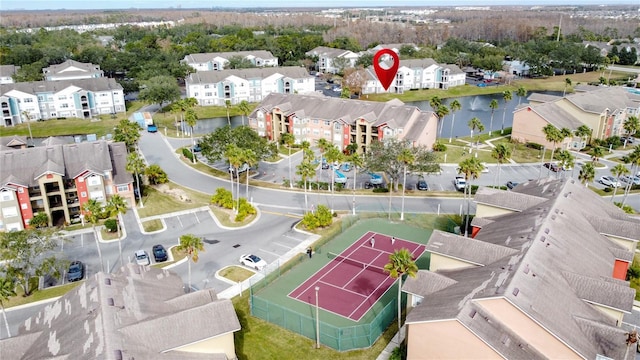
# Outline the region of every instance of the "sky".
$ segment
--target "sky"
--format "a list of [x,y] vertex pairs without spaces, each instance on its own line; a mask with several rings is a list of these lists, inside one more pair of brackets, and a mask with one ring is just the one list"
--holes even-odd
[[216,0],[113,0],[109,1],[95,0],[0,0],[0,10],[13,10],[98,9],[162,8],[227,8],[233,6],[240,8],[265,7],[370,7],[411,6],[419,7],[438,6],[476,6],[499,5],[544,5],[589,5],[638,4],[638,0],[523,0],[516,2],[512,0],[389,0],[385,1],[379,0],[266,0],[245,0],[240,3]]

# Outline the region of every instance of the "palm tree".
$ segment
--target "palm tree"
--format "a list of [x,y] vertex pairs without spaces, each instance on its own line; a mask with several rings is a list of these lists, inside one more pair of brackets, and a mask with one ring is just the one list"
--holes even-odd
[[185,117],[185,121],[190,128],[190,132],[192,148],[191,150],[192,152],[192,160],[194,164],[196,161],[196,156],[194,152],[193,154],[193,146],[195,146],[195,144],[193,138],[193,129],[197,122],[198,118],[197,114],[193,108],[189,108],[186,110]]
[[335,184],[335,173],[336,169],[333,168],[333,164],[342,160],[343,156],[342,152],[338,148],[332,145],[325,151],[325,156],[327,161],[330,165],[331,173],[332,177],[331,178],[331,212],[333,213],[334,192]]
[[475,157],[470,158],[466,159],[459,163],[457,171],[465,176],[466,185],[464,191],[464,197],[467,203],[467,209],[465,223],[465,236],[468,236],[468,230],[470,213],[471,191],[471,180],[478,178],[484,168],[481,162]]
[[[611,168],[611,173],[616,179],[616,181],[619,181],[619,178],[623,175],[627,175],[631,172],[630,171],[625,165],[621,164],[618,164]],[[617,183],[615,187],[614,185],[614,189],[611,200],[613,202],[615,196],[617,191],[618,185],[617,187]]]
[[96,229],[96,225],[98,224],[103,208],[101,203],[94,199],[90,199],[82,205],[82,211],[84,212],[84,216],[87,221],[92,224],[92,228],[96,245],[98,252],[101,269],[102,272],[104,272],[104,265],[100,247],[98,239],[98,234]]
[[599,163],[600,158],[603,156],[604,156],[604,152],[603,148],[599,146],[596,146],[592,148],[591,157],[593,163]]
[[[484,131],[484,126],[478,117],[474,117],[468,122],[468,126],[470,129],[471,134],[470,135],[472,142],[473,140],[473,134],[476,129],[480,132]],[[477,150],[478,146],[476,146],[476,153],[477,155]],[[470,154],[471,152],[471,147],[469,152]]]
[[583,164],[579,173],[578,179],[579,179],[581,183],[585,184],[585,187],[588,187],[588,184],[594,180],[595,176],[595,168],[593,163],[592,162],[588,162],[584,164]]
[[[571,175],[573,178],[573,173],[575,161],[575,157],[571,154],[571,152],[567,150],[563,149],[559,150],[557,155],[559,162],[559,167],[562,169],[566,169],[571,168],[572,170],[572,175]],[[562,174],[563,179],[565,176],[564,170]]]
[[[620,60],[618,56],[616,55],[614,55],[610,57],[610,58],[612,65],[616,65],[614,64],[620,61]],[[613,67],[609,66],[609,74],[607,78],[607,83],[608,85],[610,81],[610,77],[612,72],[612,68]]]
[[361,156],[356,152],[350,155],[349,160],[349,161],[353,167],[354,171],[353,195],[352,208],[352,214],[355,215],[356,213],[356,208],[355,203],[356,201],[355,194],[357,178],[357,170],[364,165],[364,160],[362,156]]
[[[244,149],[243,151],[243,155],[242,157],[245,164],[250,168],[254,167],[258,162],[258,158],[255,152],[251,149]],[[249,191],[248,193],[249,187],[248,189],[249,183],[249,171],[247,171],[245,175],[246,179],[246,198],[249,199]]]
[[497,184],[500,184],[501,164],[508,162],[511,158],[511,148],[504,144],[500,143],[495,146],[492,151],[491,156],[496,160],[498,165],[497,178]]
[[0,307],[2,311],[3,316],[7,332],[7,337],[11,337],[10,329],[6,315],[4,305],[4,301],[6,301],[11,297],[16,295],[15,288],[15,284],[12,278],[6,277],[0,277]]
[[238,210],[240,197],[239,194],[239,169],[242,164],[242,150],[237,145],[233,144],[229,144],[226,149],[225,156],[228,160],[230,165],[234,171],[230,171],[231,187],[232,198],[233,198],[234,186],[234,181],[233,176],[235,171],[238,181],[238,190],[236,194],[238,204],[237,208],[234,201],[234,207],[236,214]]
[[119,194],[114,194],[108,199],[105,208],[105,210],[110,218],[112,215],[116,220],[117,227],[118,241],[118,245],[120,261],[120,266],[123,267],[123,262],[121,242],[121,234],[119,216],[120,214],[124,215],[127,211],[127,205],[125,200]]
[[312,177],[316,174],[316,168],[310,160],[303,159],[303,160],[299,165],[298,163],[296,174],[301,176],[304,184],[305,208],[305,212],[308,208],[307,184],[308,179]]
[[439,105],[436,111],[436,115],[437,115],[440,122],[440,127],[439,136],[440,138],[442,134],[442,130],[444,123],[444,117],[449,114],[449,108],[445,105]]
[[293,134],[289,133],[283,133],[281,137],[282,142],[287,146],[288,150],[289,172],[289,178],[290,188],[293,188],[292,176],[291,155],[291,148],[292,146],[295,142],[295,138]]
[[[627,155],[627,161],[631,164],[632,174],[637,174],[640,167],[640,144],[634,147],[632,152]],[[626,204],[627,197],[633,185],[632,181],[628,181],[625,190],[624,199],[623,197],[622,205]]]
[[572,82],[570,78],[565,78],[565,84],[563,92],[563,98],[566,94],[567,87],[572,85]]
[[591,134],[591,128],[590,128],[586,125],[581,125],[575,130],[574,134],[579,137],[588,144],[590,142],[586,142],[585,139],[589,137]]
[[402,314],[401,300],[402,278],[405,274],[413,278],[417,277],[418,268],[409,250],[405,248],[400,248],[389,255],[389,263],[385,264],[384,271],[389,273],[389,276],[394,279],[398,279],[398,292],[397,305],[398,312],[397,316],[398,322],[398,334],[400,335],[402,320],[401,316]]
[[521,99],[526,96],[527,92],[526,88],[525,88],[522,86],[521,86],[516,90],[516,94],[518,97],[518,105],[522,104],[521,103]]
[[437,96],[433,96],[429,101],[429,103],[431,107],[434,112],[438,110],[436,109],[442,104],[442,100]]
[[503,91],[503,97],[504,105],[502,123],[501,130],[501,134],[505,133],[504,132],[504,127],[505,119],[506,115],[507,103],[512,100],[512,93],[510,90],[507,90]]
[[198,259],[199,252],[203,252],[205,251],[203,242],[201,238],[196,236],[192,234],[185,234],[180,237],[179,244],[177,248],[178,251],[184,251],[188,259],[188,284],[189,292],[191,292],[191,262],[197,263]]
[[498,101],[496,99],[492,99],[492,100],[489,105],[489,106],[491,110],[491,116],[490,121],[489,134],[491,135],[493,129],[492,125],[494,117],[495,110],[498,109],[499,105]]
[[246,116],[250,113],[251,109],[250,105],[248,104],[250,103],[245,100],[242,100],[237,106],[239,111],[243,114],[242,121],[242,126],[244,126],[244,120]]
[[142,200],[142,194],[140,188],[140,175],[144,173],[146,168],[146,165],[144,160],[137,151],[135,151],[127,155],[126,171],[135,175],[136,183],[139,199],[139,203],[141,208],[145,207],[144,206]]
[[449,105],[450,110],[452,114],[452,121],[449,142],[450,144],[452,141],[453,132],[455,117],[455,112],[461,109],[461,105],[459,101],[457,99],[452,101]]
[[[542,129],[544,134],[547,141],[553,143],[553,145],[550,162],[553,162],[556,146],[556,144],[562,140],[563,136],[560,130],[552,124],[548,124]],[[544,157],[541,161],[544,162]]]
[[404,220],[404,212],[405,192],[406,184],[407,168],[413,164],[416,158],[409,148],[404,148],[398,156],[398,161],[402,163],[404,167],[403,170],[403,182],[402,195],[401,212],[400,221]]
[[[627,133],[628,137],[633,135],[638,131],[640,130],[640,122],[637,116],[629,116],[625,121],[623,125],[623,127]],[[625,141],[624,145],[626,146],[628,139],[625,139]]]
[[225,107],[228,121],[228,125],[231,126],[230,121],[230,111],[231,105],[232,105],[230,100],[225,100]]

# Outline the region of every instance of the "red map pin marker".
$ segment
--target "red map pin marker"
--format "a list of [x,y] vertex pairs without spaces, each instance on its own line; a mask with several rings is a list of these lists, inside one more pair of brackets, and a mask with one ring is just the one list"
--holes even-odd
[[[397,54],[393,50],[389,49],[381,49],[374,55],[373,62],[374,69],[379,80],[385,90],[388,90],[395,77],[398,70],[399,64],[399,58]],[[379,60],[384,54],[391,56],[393,59],[393,64],[390,68],[386,68],[382,67]]]

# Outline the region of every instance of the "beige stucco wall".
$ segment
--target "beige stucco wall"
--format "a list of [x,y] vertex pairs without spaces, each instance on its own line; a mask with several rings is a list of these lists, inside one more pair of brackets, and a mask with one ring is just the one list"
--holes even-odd
[[581,110],[567,100],[557,101],[558,106],[572,115],[593,130],[592,138],[601,138],[603,130],[604,114],[597,114],[585,112]]
[[581,359],[581,357],[556,338],[544,328],[536,323],[528,316],[504,298],[490,299],[476,300],[477,304],[489,313],[489,319],[494,318],[512,331],[526,338],[529,346],[534,348],[538,351],[545,357],[551,359]]
[[[437,134],[438,120],[437,116],[433,113],[429,118],[428,122],[424,129],[417,137],[414,143],[415,147],[420,145],[425,146],[431,149],[436,141]],[[407,124],[401,137],[398,138],[402,139],[409,135],[415,138],[417,134],[411,134],[408,130],[414,124]]]
[[430,261],[430,271],[434,272],[439,270],[454,269],[466,268],[470,267],[477,266],[477,265],[462,261],[462,260],[455,259],[438,254],[432,253]]
[[481,203],[477,203],[476,208],[476,217],[482,218],[508,214],[515,212],[514,210],[507,209],[496,207]]
[[[542,129],[549,123],[536,113],[533,107],[531,111],[527,110],[531,107],[525,107],[514,112],[514,116],[512,130],[512,139],[516,140],[523,143],[527,142],[531,142],[543,145],[549,150],[553,148],[554,144],[547,141]],[[559,149],[566,148],[566,144],[571,140],[566,138],[565,142],[556,144],[556,148]],[[547,159],[551,154],[546,154]]]
[[636,249],[637,243],[633,241],[627,239],[623,239],[615,236],[604,234],[607,238],[620,245],[629,251],[633,251],[632,252]]
[[443,321],[413,324],[408,324],[407,329],[408,352],[407,357],[408,360],[432,359],[503,359],[500,355],[488,346],[474,334],[456,320]]
[[593,306],[602,312],[616,320],[616,323],[619,327],[622,323],[624,313],[622,311],[599,305],[595,304],[592,304]]
[[225,353],[228,359],[236,359],[233,332],[213,338],[209,339],[182,347],[174,349],[176,351],[188,352],[203,353]]

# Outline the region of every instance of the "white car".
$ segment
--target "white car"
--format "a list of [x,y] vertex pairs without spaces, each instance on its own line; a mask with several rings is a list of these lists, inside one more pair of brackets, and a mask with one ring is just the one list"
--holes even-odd
[[150,265],[150,258],[147,252],[143,250],[137,250],[134,255],[136,263],[139,265]]
[[456,176],[456,177],[454,180],[454,185],[456,190],[458,191],[462,191],[465,189],[466,185],[466,181],[464,177],[462,176]]
[[245,254],[241,256],[239,260],[242,265],[259,270],[263,269],[267,264],[264,260],[257,256],[252,254]]
[[640,185],[640,177],[636,176],[632,176],[625,175],[621,176],[620,180],[625,183],[631,183],[634,185]]
[[622,185],[612,176],[603,176],[597,181],[601,184],[610,187],[619,187]]

